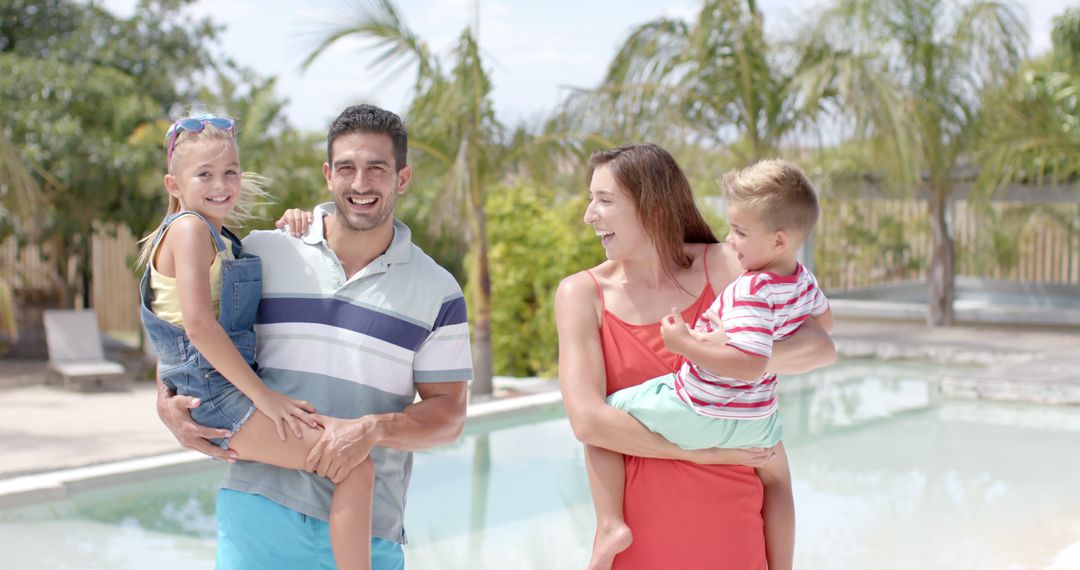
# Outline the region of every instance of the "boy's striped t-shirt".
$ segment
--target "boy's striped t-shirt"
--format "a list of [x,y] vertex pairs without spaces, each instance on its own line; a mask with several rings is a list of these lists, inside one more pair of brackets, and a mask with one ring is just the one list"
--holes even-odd
[[[324,204],[315,209],[315,222],[301,239],[273,231],[255,231],[244,240],[244,251],[260,256],[263,267],[263,291],[256,324],[259,374],[269,388],[311,403],[321,415],[345,418],[400,411],[415,401],[417,383],[471,381],[472,368],[466,307],[462,292],[454,277],[412,243],[410,229],[395,219],[393,240],[385,252],[351,277],[346,277],[340,261],[324,239],[323,215],[333,215],[333,204]],[[288,508],[326,521],[334,484],[318,475],[253,463],[242,462],[230,465],[222,487],[262,495]],[[373,535],[402,544],[405,540],[403,521],[406,491],[411,472],[412,453],[394,449],[375,448],[376,479],[373,506]]]
[[[766,272],[746,272],[738,278],[723,291],[710,308],[719,315],[730,346],[752,355],[771,358],[773,341],[781,340],[794,333],[807,318],[825,313],[829,307],[828,300],[821,291],[813,274],[799,264],[792,276],[782,276]],[[675,386],[678,396],[698,414],[731,419],[759,419],[767,417],[775,411],[778,405],[776,375],[767,371],[753,383],[715,374],[687,360],[676,374]],[[708,330],[709,322],[700,318],[695,326],[699,330]]]

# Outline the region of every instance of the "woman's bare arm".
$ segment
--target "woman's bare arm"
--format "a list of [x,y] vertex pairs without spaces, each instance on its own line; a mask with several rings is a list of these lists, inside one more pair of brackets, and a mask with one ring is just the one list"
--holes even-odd
[[[833,364],[836,359],[836,350],[832,340],[828,333],[832,326],[831,313],[805,321],[795,334],[785,340],[774,343],[772,354],[767,369],[781,375],[799,374]],[[736,255],[728,244],[722,243],[709,248],[709,266],[714,290],[718,294],[743,272]],[[721,326],[717,317],[713,323]]]
[[774,343],[772,355],[768,367],[770,371],[783,375],[798,374],[833,364],[837,357],[836,349],[831,337],[816,317],[805,321],[793,335],[781,341]]
[[688,460],[703,463],[751,464],[759,459],[766,461],[772,450],[748,450],[718,449],[686,451],[646,428],[630,415],[607,404],[605,398],[605,372],[597,318],[597,297],[594,285],[585,274],[579,273],[563,280],[556,293],[556,319],[559,341],[559,375],[565,408],[576,437],[585,444],[601,447],[624,454],[645,457]]

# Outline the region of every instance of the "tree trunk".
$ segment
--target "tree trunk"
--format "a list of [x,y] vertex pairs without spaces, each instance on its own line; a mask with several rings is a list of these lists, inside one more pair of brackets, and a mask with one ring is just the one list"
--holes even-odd
[[57,236],[50,241],[49,261],[51,265],[51,270],[49,274],[49,279],[59,300],[57,308],[69,309],[75,308],[75,302],[77,294],[77,287],[75,283],[73,264],[73,254],[72,249],[62,236]]
[[472,262],[469,272],[469,280],[472,291],[473,317],[472,344],[474,375],[471,392],[472,399],[490,396],[493,392],[492,380],[493,376],[491,334],[491,300],[486,221],[482,205],[474,203],[470,205],[472,212],[470,219],[473,233],[471,242]]
[[470,561],[469,567],[480,568],[484,566],[483,553],[483,540],[485,533],[492,466],[489,433],[475,435],[471,479],[469,551]]
[[948,189],[943,187],[931,188],[929,200],[932,234],[932,252],[928,274],[929,289],[928,294],[929,326],[952,326],[954,321],[955,277],[955,257],[954,246],[947,219]]

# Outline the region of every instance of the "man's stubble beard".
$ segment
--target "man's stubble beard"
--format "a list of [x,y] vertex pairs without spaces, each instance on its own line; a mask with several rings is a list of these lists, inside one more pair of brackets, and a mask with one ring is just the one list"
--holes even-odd
[[392,191],[387,199],[379,195],[380,207],[375,213],[370,216],[364,216],[358,224],[354,220],[348,213],[348,198],[341,198],[337,206],[337,212],[336,217],[343,227],[352,232],[361,233],[365,233],[380,227],[392,216],[396,203],[397,194]]

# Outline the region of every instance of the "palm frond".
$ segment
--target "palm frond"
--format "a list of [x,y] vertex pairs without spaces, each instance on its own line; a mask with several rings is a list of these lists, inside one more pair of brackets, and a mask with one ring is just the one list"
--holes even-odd
[[28,230],[36,226],[42,212],[48,202],[43,189],[34,176],[35,171],[52,187],[59,187],[58,181],[39,167],[23,159],[18,150],[6,137],[2,128],[0,128],[0,204],[5,218],[11,222],[22,223]]
[[432,72],[434,60],[426,44],[409,27],[391,0],[353,0],[340,2],[340,10],[326,16],[326,23],[310,35],[314,46],[301,64],[301,69],[305,70],[328,49],[345,38],[353,36],[371,41],[374,49],[380,50],[375,59],[375,66],[386,72],[393,71],[395,65],[404,66],[414,63],[418,64],[418,77],[425,77]]

